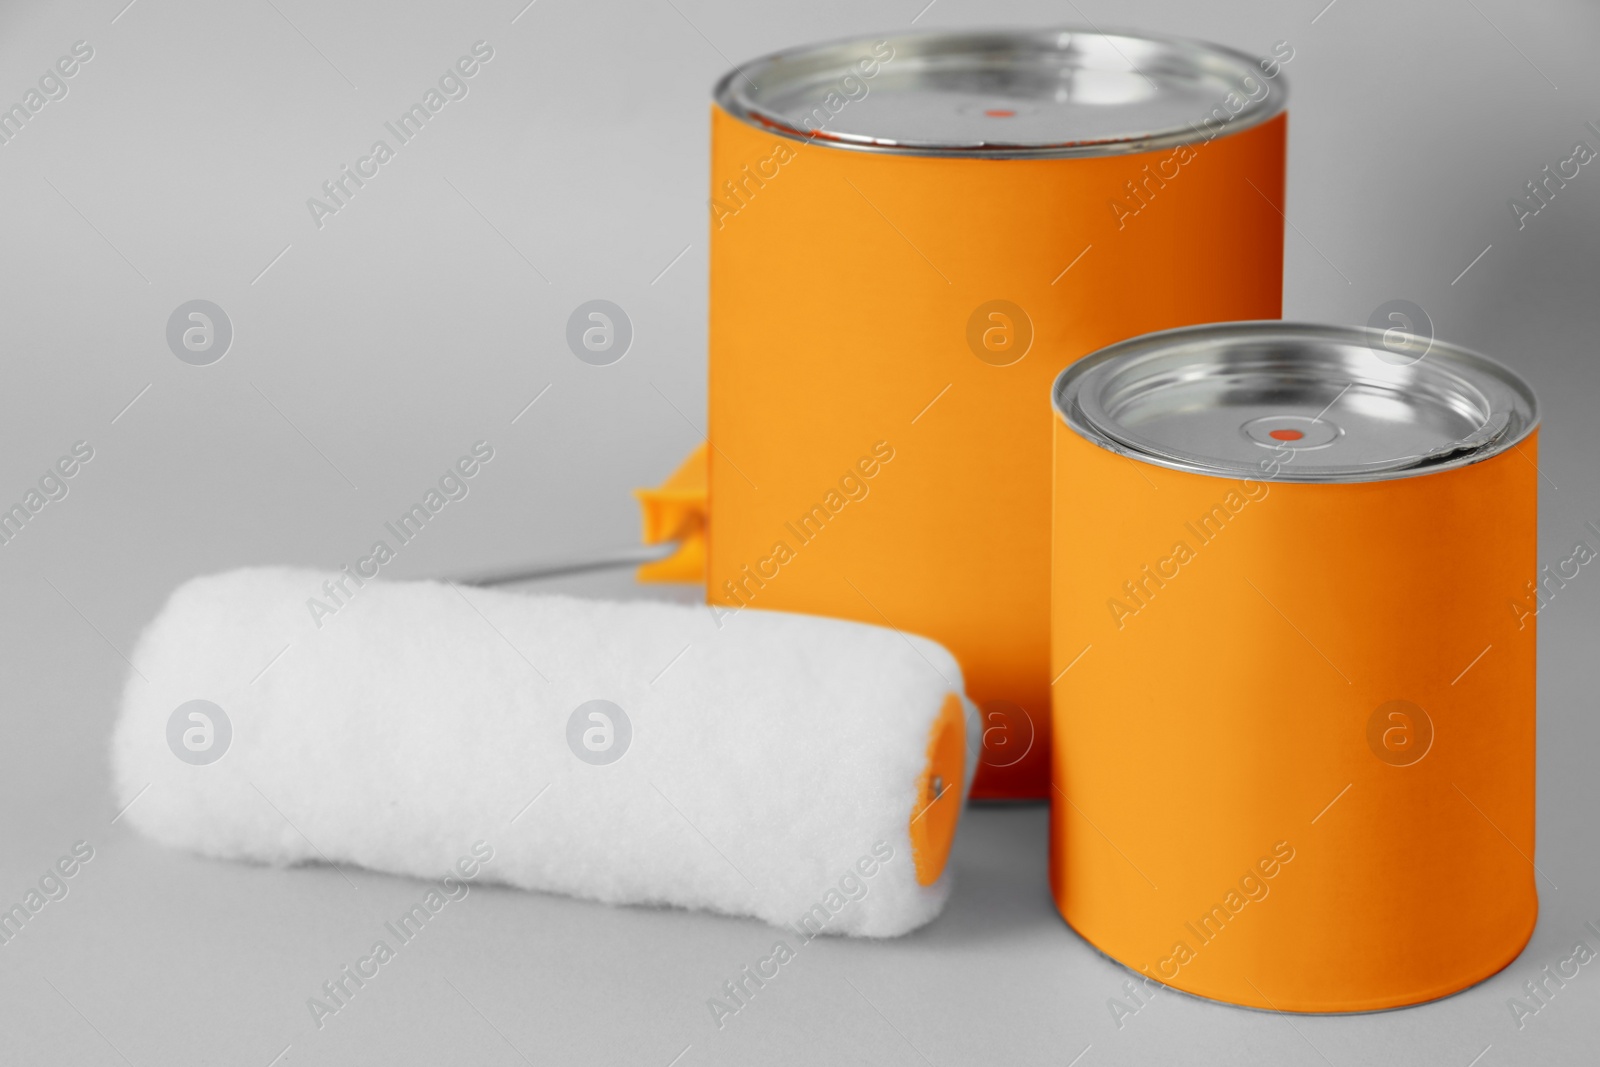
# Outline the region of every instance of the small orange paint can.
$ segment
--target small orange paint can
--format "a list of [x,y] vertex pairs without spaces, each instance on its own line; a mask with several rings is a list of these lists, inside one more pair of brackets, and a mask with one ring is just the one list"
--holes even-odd
[[1535,831],[1535,628],[1531,612],[1519,609],[1537,575],[1537,406],[1531,390],[1506,368],[1461,348],[1393,332],[1255,321],[1172,330],[1116,344],[1077,363],[1057,379],[1054,490],[1052,882],[1060,913],[1088,942],[1153,981],[1229,1003],[1295,1012],[1358,1012],[1425,1002],[1465,988],[1504,968],[1528,942],[1538,913]]
[[745,64],[720,82],[712,111],[707,596],[719,612],[759,607],[853,618],[933,637],[954,652],[985,721],[975,797],[1043,797],[1048,791],[1049,703],[1050,413],[1042,400],[1057,371],[1096,348],[1150,330],[1224,319],[1278,317],[1281,309],[1285,135],[1283,48],[1261,60],[1196,42],[1052,29],[1044,32],[932,33],[804,47]]

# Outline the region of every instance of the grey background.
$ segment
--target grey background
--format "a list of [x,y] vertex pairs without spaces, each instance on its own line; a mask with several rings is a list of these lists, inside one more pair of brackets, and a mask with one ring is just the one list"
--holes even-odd
[[[1292,42],[1286,316],[1356,323],[1394,297],[1424,306],[1440,335],[1501,357],[1530,379],[1545,404],[1541,560],[1563,559],[1600,511],[1595,397],[1600,170],[1590,165],[1520,232],[1506,201],[1600,122],[1599,10],[1579,0],[1237,3],[818,2],[756,5],[694,0],[416,4],[103,0],[94,4],[8,5],[0,17],[0,101],[11,103],[80,38],[96,55],[0,154],[0,498],[8,505],[79,438],[96,457],[0,556],[0,682],[6,727],[0,751],[0,900],[15,900],[77,839],[97,855],[0,955],[0,1061],[98,1063],[572,1062],[711,1063],[784,1062],[961,1063],[1593,1063],[1600,982],[1591,965],[1519,1033],[1505,1000],[1600,918],[1593,692],[1600,581],[1584,572],[1542,614],[1539,866],[1550,876],[1537,935],[1523,957],[1485,985],[1431,1006],[1364,1017],[1286,1019],[1165,994],[1118,1029],[1106,1004],[1126,977],[1060,923],[1046,893],[1043,806],[990,807],[969,813],[953,860],[959,883],[948,912],[925,931],[889,944],[813,944],[720,1033],[704,1005],[724,981],[766,952],[774,932],[756,923],[485,890],[454,906],[319,1032],[304,1000],[377,937],[378,920],[421,896],[421,884],[360,871],[254,869],[164,851],[116,824],[104,744],[135,635],[173,585],[196,573],[256,562],[350,562],[474,440],[489,439],[497,457],[385,574],[422,577],[630,543],[638,523],[629,490],[667,475],[703,427],[708,87],[731,62],[806,40],[907,28],[1088,22],[1210,38],[1256,54]],[[479,38],[496,56],[421,135],[319,231],[304,203]],[[636,331],[628,357],[607,368],[580,363],[562,341],[571,309],[599,297],[626,307]],[[207,368],[180,363],[164,342],[171,310],[198,297],[226,308],[236,333],[227,357]],[[620,575],[558,583],[565,590],[639,596]]]

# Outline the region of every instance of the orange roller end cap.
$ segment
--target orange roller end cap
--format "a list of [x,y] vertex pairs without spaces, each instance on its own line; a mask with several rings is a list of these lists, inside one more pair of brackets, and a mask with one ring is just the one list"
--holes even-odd
[[936,882],[944,870],[952,845],[961,809],[966,758],[966,736],[962,702],[958,695],[951,693],[947,697],[930,733],[926,766],[919,780],[918,790],[909,825],[914,865],[919,884],[927,886]]

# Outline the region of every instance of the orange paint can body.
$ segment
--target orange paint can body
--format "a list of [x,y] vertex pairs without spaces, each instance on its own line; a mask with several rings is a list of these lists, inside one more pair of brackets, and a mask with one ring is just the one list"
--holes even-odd
[[1050,381],[1072,360],[1124,337],[1183,324],[1280,315],[1286,121],[1278,64],[1191,43],[1055,31],[1044,34],[924,35],[798,49],[745,66],[724,79],[712,117],[708,601],[720,609],[782,609],[853,618],[935,638],[954,652],[985,721],[975,797],[1046,796],[1049,742]]
[[1397,351],[1389,334],[1256,322],[1177,330],[1117,345],[1064,372],[1056,388],[1053,611],[1054,716],[1052,882],[1061,915],[1094,946],[1151,980],[1208,998],[1280,1011],[1343,1012],[1389,1008],[1443,997],[1486,978],[1513,960],[1531,936],[1538,908],[1534,861],[1535,637],[1531,587],[1536,577],[1537,413],[1532,393],[1508,371],[1462,349],[1418,340]]

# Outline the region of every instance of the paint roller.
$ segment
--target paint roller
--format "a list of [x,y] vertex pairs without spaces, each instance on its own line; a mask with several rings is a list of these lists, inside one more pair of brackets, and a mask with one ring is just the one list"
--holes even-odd
[[620,904],[672,905],[754,917],[807,932],[877,937],[905,934],[938,914],[951,888],[946,862],[976,755],[975,718],[955,658],[933,641],[885,628],[822,617],[649,602],[613,603],[464,587],[452,582],[370,581],[349,590],[336,614],[312,616],[306,603],[346,573],[262,567],[197,578],[178,588],[140,638],[113,738],[114,775],[130,824],[160,843],[216,857],[284,865],[318,861],[436,879],[475,847],[484,880]]

